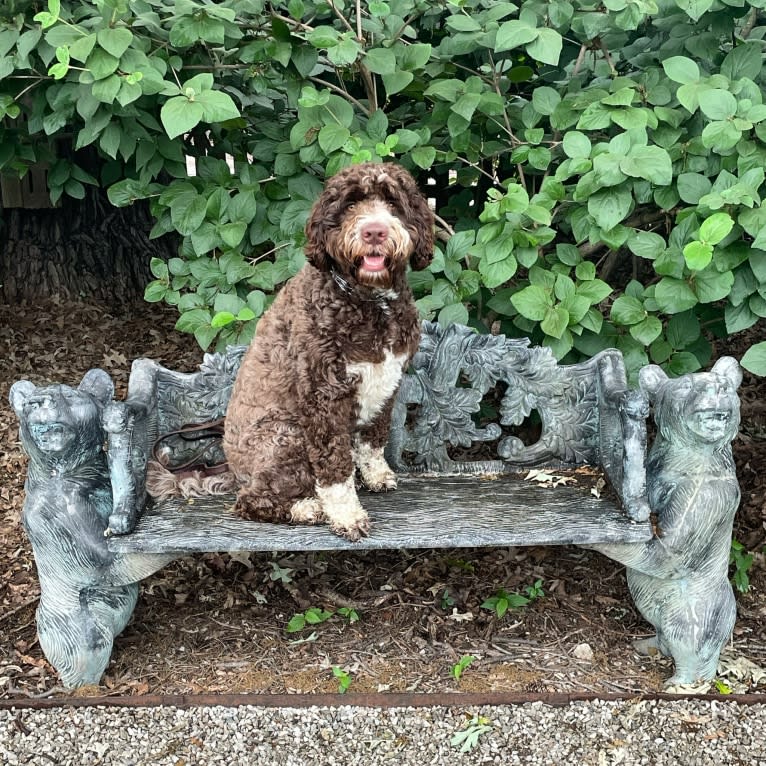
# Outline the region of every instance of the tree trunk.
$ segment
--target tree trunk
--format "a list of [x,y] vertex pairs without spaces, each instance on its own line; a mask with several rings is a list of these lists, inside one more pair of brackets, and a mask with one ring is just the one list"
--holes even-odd
[[59,207],[51,209],[12,208],[0,211],[0,299],[7,304],[26,303],[53,296],[69,299],[85,298],[123,303],[133,301],[142,295],[146,284],[153,278],[149,269],[151,257],[158,257],[164,260],[176,254],[176,245],[170,236],[151,241],[148,236],[153,222],[147,204],[139,202],[128,208],[116,208],[110,204],[103,190],[88,187],[83,201],[63,196]]

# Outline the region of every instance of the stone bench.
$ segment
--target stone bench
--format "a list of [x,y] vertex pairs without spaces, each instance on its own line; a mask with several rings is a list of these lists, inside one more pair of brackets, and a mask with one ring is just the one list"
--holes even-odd
[[[721,586],[720,550],[728,551],[738,494],[736,480],[728,477],[725,512],[704,523],[705,553],[689,559],[684,541],[674,539],[678,508],[662,499],[673,494],[663,459],[646,462],[646,421],[660,368],[646,367],[646,387],[629,389],[621,354],[613,348],[577,365],[558,365],[549,350],[500,336],[480,335],[465,327],[424,323],[420,348],[397,396],[386,457],[401,477],[396,492],[360,495],[372,521],[371,535],[354,544],[331,533],[327,527],[262,524],[237,518],[232,511],[233,495],[154,501],[145,494],[147,464],[155,439],[184,425],[222,418],[244,349],[231,347],[226,354],[206,355],[198,373],[179,373],[146,358],[134,361],[126,400],[114,402],[112,382],[104,371],[90,370],[76,390],[62,384],[39,388],[24,380],[13,385],[10,398],[19,417],[22,444],[31,458],[22,520],[33,547],[42,589],[37,621],[41,647],[67,687],[98,683],[110,659],[114,637],[125,627],[135,605],[140,581],[178,556],[205,551],[296,551],[574,544],[596,548],[629,566],[629,583],[638,606],[659,632],[651,647],[675,658],[677,684],[714,676],[718,654],[733,626],[733,597],[725,572]],[[190,442],[180,438],[164,441],[168,458],[182,464],[193,454],[213,462],[222,459],[217,439]],[[706,603],[714,618],[686,615],[684,593],[701,563],[711,595]],[[694,391],[740,371],[730,359],[725,369],[688,377]],[[541,466],[568,479],[557,487],[524,479],[529,468]],[[684,523],[707,510],[692,502],[683,514]],[[728,422],[738,422],[738,401],[735,393]],[[657,523],[667,537],[656,537],[650,515],[650,504]],[[667,618],[668,598],[683,617]],[[659,436],[654,447],[664,451],[672,441]],[[710,428],[726,418],[712,413]],[[728,430],[722,448],[731,457]],[[536,422],[539,437],[529,437]]]

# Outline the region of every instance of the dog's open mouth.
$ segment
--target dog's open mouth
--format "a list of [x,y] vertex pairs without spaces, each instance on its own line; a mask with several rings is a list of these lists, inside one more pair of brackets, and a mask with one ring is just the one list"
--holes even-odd
[[369,254],[362,257],[361,268],[367,272],[376,273],[385,270],[386,266],[386,255]]

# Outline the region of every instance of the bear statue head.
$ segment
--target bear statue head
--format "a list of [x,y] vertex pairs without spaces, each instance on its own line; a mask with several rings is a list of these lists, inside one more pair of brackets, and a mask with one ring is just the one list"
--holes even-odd
[[684,375],[674,379],[669,378],[660,367],[651,364],[640,371],[639,378],[641,389],[648,394],[654,408],[654,419],[663,438],[691,446],[719,448],[729,444],[737,434],[740,420],[740,404],[736,391],[742,380],[742,371],[737,361],[730,357],[723,357],[716,362],[711,371]]
[[44,467],[64,471],[81,465],[102,449],[104,438],[100,420],[101,409],[113,398],[114,387],[109,375],[102,370],[94,369],[87,372],[76,390],[63,384],[38,387],[26,380],[17,381],[10,389],[10,402],[20,421],[20,437],[22,445],[29,456],[33,467]]

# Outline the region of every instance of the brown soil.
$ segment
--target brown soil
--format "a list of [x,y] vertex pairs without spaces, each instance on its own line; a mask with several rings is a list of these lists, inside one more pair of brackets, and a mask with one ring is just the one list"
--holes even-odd
[[[221,692],[304,693],[339,690],[333,666],[349,672],[352,691],[413,691],[658,692],[671,671],[668,660],[638,657],[631,649],[631,641],[650,631],[631,603],[622,567],[600,555],[573,547],[396,551],[320,554],[209,554],[181,559],[144,582],[133,621],[118,640],[102,687],[89,693],[122,694]],[[174,331],[175,311],[144,303],[116,311],[104,306],[52,303],[32,308],[0,307],[0,338],[4,363],[0,369],[0,393],[6,403],[10,384],[19,379],[76,384],[87,369],[100,366],[113,376],[119,397],[124,396],[131,359],[146,355],[178,370],[194,370],[202,356],[193,339]],[[19,448],[16,417],[7,404],[0,411],[0,697],[63,695],[36,641],[34,615],[39,592],[31,552],[20,523],[26,460]],[[766,380],[746,376],[742,389],[743,427],[734,445],[743,497],[734,536],[755,554],[749,593],[737,595],[739,615],[730,659],[739,683],[726,679],[735,691],[766,691],[766,679],[741,659],[766,667],[766,573],[764,515],[766,493]],[[499,618],[481,604],[500,589],[520,593],[539,579],[546,595]],[[339,613],[322,623],[293,634],[284,629],[292,615],[313,607],[354,609],[360,619],[354,622]],[[749,341],[763,337],[763,326],[753,336],[715,351],[740,356]],[[451,671],[464,654],[475,658],[457,681]]]

